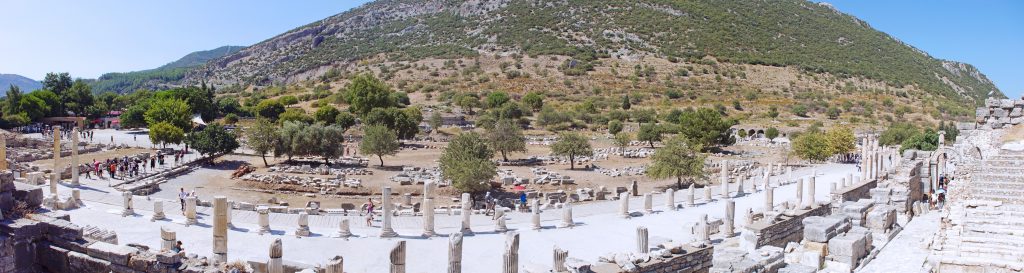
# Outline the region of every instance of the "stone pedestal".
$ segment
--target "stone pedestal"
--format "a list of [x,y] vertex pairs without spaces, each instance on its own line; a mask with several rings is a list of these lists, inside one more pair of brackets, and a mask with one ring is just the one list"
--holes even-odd
[[565,228],[571,228],[575,226],[572,209],[570,203],[565,203],[562,208],[562,219],[561,223],[558,227]]
[[72,189],[71,192],[72,192],[71,197],[71,202],[77,204],[82,204],[81,193],[82,192],[78,189]]
[[553,255],[552,271],[558,273],[569,272],[565,264],[566,260],[568,257],[568,251],[558,248],[556,245],[554,248]]
[[665,190],[665,207],[667,211],[675,211],[676,209],[675,203],[674,190],[670,188]]
[[519,266],[518,261],[519,239],[519,234],[515,232],[511,232],[506,235],[505,249],[504,247],[502,273],[518,273]]
[[283,255],[282,246],[282,242],[280,238],[276,238],[270,247],[269,258],[267,264],[267,273],[284,273],[283,261],[282,257]]
[[636,240],[637,252],[645,254],[650,252],[649,244],[648,229],[645,227],[641,226],[636,228]]
[[391,201],[391,187],[385,186],[382,190],[382,222],[382,226],[381,230],[380,237],[384,238],[397,237],[398,235],[393,229],[391,223],[393,215],[392,210],[393,205]]
[[295,235],[298,237],[307,237],[311,235],[311,232],[308,226],[308,214],[305,212],[300,212],[298,215],[298,227],[295,231]]
[[462,253],[463,237],[462,233],[457,232],[451,234],[449,238],[448,251],[448,273],[462,273]]
[[461,205],[462,221],[461,232],[465,235],[469,235],[474,234],[471,227],[472,203],[472,196],[468,193],[463,193],[461,196]]
[[352,236],[350,229],[349,219],[342,219],[339,223],[339,229],[336,235],[336,237],[343,238],[347,238]]
[[339,256],[335,256],[327,262],[327,263],[324,267],[324,273],[344,273],[344,261],[343,257]]
[[131,192],[127,191],[121,193],[122,197],[122,201],[123,209],[121,214],[123,218],[124,217],[134,215],[133,205],[132,198],[133,196]]
[[197,223],[197,210],[196,212],[197,199],[194,197],[187,197],[185,200],[185,209],[186,225],[192,225]]
[[269,210],[266,206],[262,206],[257,209],[258,217],[258,221],[260,228],[258,232],[260,235],[271,232],[269,217]]
[[406,273],[406,241],[402,240],[397,242],[392,248],[390,252],[389,258],[390,264],[390,273]]
[[227,205],[227,198],[223,196],[215,196],[213,204],[213,261],[220,263],[227,262]]
[[434,198],[425,198],[421,207],[423,224],[423,237],[432,237],[436,235],[434,228],[434,220],[435,216],[434,209]]
[[176,241],[176,232],[169,230],[164,227],[160,227],[161,237],[161,249],[159,250],[166,251],[171,251],[175,247]]

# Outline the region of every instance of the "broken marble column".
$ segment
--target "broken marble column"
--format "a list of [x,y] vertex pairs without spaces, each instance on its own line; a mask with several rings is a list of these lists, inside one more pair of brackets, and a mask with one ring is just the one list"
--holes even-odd
[[462,233],[456,232],[451,234],[449,238],[448,251],[448,273],[462,273],[462,257],[463,241],[463,237]]
[[392,228],[392,216],[393,218],[392,207],[393,205],[391,201],[391,187],[385,185],[382,189],[382,218],[383,216],[380,237],[384,238],[395,237],[398,235]]
[[324,273],[344,273],[344,260],[342,256],[335,256],[327,262],[324,269]]
[[339,223],[339,229],[337,233],[336,232],[336,237],[343,238],[347,238],[352,236],[350,229],[349,219],[342,219]]
[[185,209],[186,225],[192,225],[197,223],[197,214],[196,210],[197,200],[195,196],[189,196],[191,197],[186,197],[185,202]]
[[280,238],[276,238],[273,242],[270,247],[269,254],[269,258],[267,264],[267,273],[284,273],[283,261],[282,256],[283,258],[282,242]]
[[720,186],[721,193],[721,197],[722,199],[726,199],[730,198],[729,191],[729,185],[728,178],[724,178],[726,179],[722,179],[722,183]]
[[854,185],[855,183],[853,173],[848,173],[846,177],[846,184],[844,184],[844,187],[848,187]]
[[230,227],[234,227],[232,222],[233,212],[234,203],[232,201],[227,201],[226,211],[227,209],[226,218],[227,225],[230,229]]
[[629,206],[629,194],[624,192],[619,194],[620,200],[620,209],[619,213],[622,218],[628,218],[630,217]]
[[736,183],[738,187],[736,195],[738,197],[744,195],[745,191],[744,189],[745,185],[744,181],[742,177],[737,177],[736,179]]
[[498,209],[496,210],[495,211],[495,232],[502,233],[508,231],[508,229],[506,225],[506,222],[503,209]]
[[674,190],[670,188],[665,190],[665,207],[668,211],[672,211],[676,210],[674,194]]
[[164,227],[160,227],[161,237],[161,251],[172,251],[176,244],[176,232],[169,230]]
[[257,208],[258,218],[258,223],[260,227],[258,234],[262,235],[262,234],[271,232],[270,226],[269,215],[269,208],[261,206]]
[[775,188],[771,186],[769,186],[765,189],[764,194],[765,198],[764,199],[764,206],[763,210],[766,214],[773,211],[774,209],[774,192]]
[[575,226],[575,224],[573,219],[572,208],[570,204],[571,203],[564,203],[562,209],[562,221],[559,227],[564,228],[571,228]]
[[645,193],[643,196],[644,205],[644,209],[645,213],[649,214],[653,213],[653,196],[649,193]]
[[725,237],[731,237],[735,236],[735,201],[731,199],[727,200],[726,199],[725,216],[723,220],[722,229],[721,231]]
[[753,212],[751,208],[747,208],[744,212],[744,214],[743,218],[744,222],[743,223],[745,228],[750,228],[753,223]]
[[472,203],[472,199],[470,193],[463,193],[461,196],[461,211],[462,221],[461,232],[465,235],[469,235],[473,234],[471,226]]
[[569,272],[565,264],[566,260],[568,257],[568,250],[562,250],[556,246],[554,247],[553,256],[552,271],[556,273]]
[[75,188],[77,189],[71,189],[72,194],[71,195],[71,202],[75,204],[82,204],[81,194],[80,189]]
[[402,240],[397,242],[392,248],[390,252],[389,258],[390,264],[390,273],[405,273],[406,265],[406,241]]
[[435,229],[434,216],[435,216],[434,209],[434,198],[424,198],[423,203],[421,209],[422,213],[423,229],[423,237],[432,237],[436,235]]
[[298,214],[298,227],[295,231],[295,235],[299,237],[307,237],[311,235],[310,230],[308,226],[308,213],[303,211]]
[[686,204],[687,207],[693,207],[695,204],[694,196],[695,194],[695,188],[694,184],[691,184],[687,191]]
[[531,202],[531,229],[536,230],[540,230],[541,228],[540,215],[540,206],[539,199],[533,199]]
[[131,192],[129,191],[125,191],[121,193],[122,197],[122,201],[123,209],[121,213],[122,217],[134,215],[133,205],[132,198],[133,197]]
[[707,214],[700,214],[696,226],[694,240],[695,246],[700,247],[709,246],[711,245],[710,234],[710,227]]
[[648,228],[641,226],[636,228],[636,240],[637,252],[645,254],[650,252],[649,243]]
[[815,191],[816,183],[816,176],[809,176],[809,182],[807,186],[808,188],[804,198],[806,202],[803,206],[808,209],[812,208],[815,204],[815,200],[816,190]]
[[706,185],[703,189],[704,199],[705,203],[710,203],[712,200],[711,186],[710,185]]
[[6,157],[7,152],[6,137],[0,136],[0,170],[5,170],[9,169],[7,159],[6,161],[7,155]]
[[787,176],[787,183],[791,183],[793,181],[792,170],[792,166],[787,166],[786,172]]
[[213,204],[213,260],[218,263],[227,262],[227,202],[227,198],[223,196],[215,196]]
[[71,174],[71,185],[75,186],[79,186],[79,148],[78,146],[79,142],[78,129],[73,127],[72,132],[72,145],[71,149],[72,153]]
[[505,249],[504,247],[502,273],[518,273],[519,268],[518,263],[519,238],[519,234],[515,232],[511,232],[506,235]]
[[797,202],[798,206],[802,206],[804,202],[804,195],[803,190],[806,178],[800,178],[797,183],[797,187],[795,188],[796,192]]

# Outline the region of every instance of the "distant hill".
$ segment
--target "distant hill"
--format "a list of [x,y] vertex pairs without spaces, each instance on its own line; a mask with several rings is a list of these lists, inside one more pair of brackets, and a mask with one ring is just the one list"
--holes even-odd
[[0,93],[6,92],[12,84],[13,85],[18,86],[22,92],[30,92],[42,88],[42,83],[38,81],[20,75],[12,74],[0,74]]
[[92,87],[95,92],[106,92],[127,93],[142,89],[160,89],[172,86],[176,86],[188,70],[204,64],[208,61],[214,59],[229,55],[238,51],[244,48],[243,46],[224,46],[215,49],[195,52],[189,54],[175,61],[154,69],[131,72],[119,73],[108,73],[99,77],[96,81],[92,82]]

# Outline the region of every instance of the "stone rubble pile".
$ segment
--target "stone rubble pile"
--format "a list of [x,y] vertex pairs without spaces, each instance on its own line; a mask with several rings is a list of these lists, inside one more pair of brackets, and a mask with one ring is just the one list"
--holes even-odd
[[391,177],[390,180],[401,185],[412,185],[414,184],[421,185],[426,183],[437,182],[441,180],[441,173],[439,167],[435,167],[430,169],[426,169],[418,167],[403,167],[401,172]]
[[[1024,99],[1000,99],[990,98],[985,100],[985,105],[976,109],[976,114],[977,129],[998,129],[1008,126],[1021,124],[1024,120]],[[962,128],[965,129],[976,129],[976,128]]]

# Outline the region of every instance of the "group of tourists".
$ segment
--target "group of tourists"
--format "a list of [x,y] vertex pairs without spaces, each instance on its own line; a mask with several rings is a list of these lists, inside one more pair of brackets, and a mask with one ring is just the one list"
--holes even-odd
[[[91,179],[93,174],[98,178],[127,179],[137,177],[146,172],[156,170],[157,165],[164,167],[166,154],[159,152],[154,156],[134,157],[125,156],[102,160],[93,160],[84,173],[86,177]],[[185,153],[184,149],[173,153],[175,166],[184,160]]]
[[942,209],[946,201],[947,191],[947,187],[952,180],[953,179],[942,175],[939,179],[939,183],[937,187],[929,190],[929,193],[924,196],[924,200],[921,202],[928,202],[930,209]]

